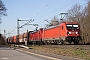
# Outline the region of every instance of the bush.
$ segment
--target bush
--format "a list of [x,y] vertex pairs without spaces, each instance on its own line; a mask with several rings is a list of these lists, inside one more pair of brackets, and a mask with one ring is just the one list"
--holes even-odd
[[0,45],[5,45],[5,40],[3,36],[2,35],[1,33],[0,36]]

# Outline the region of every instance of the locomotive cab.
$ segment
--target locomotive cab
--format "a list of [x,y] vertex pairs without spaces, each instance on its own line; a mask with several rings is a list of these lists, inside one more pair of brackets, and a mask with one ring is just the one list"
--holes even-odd
[[66,23],[66,33],[67,31],[66,41],[68,41],[70,43],[74,42],[74,44],[78,44],[80,40],[80,28],[78,23],[76,22],[70,22]]
[[78,24],[68,24],[66,25],[67,31],[67,35],[70,36],[79,36],[80,35],[79,32],[80,31],[79,26]]

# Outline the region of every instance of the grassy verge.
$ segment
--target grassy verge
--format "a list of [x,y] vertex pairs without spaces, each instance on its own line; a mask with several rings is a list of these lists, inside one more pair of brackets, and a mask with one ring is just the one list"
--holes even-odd
[[29,47],[33,49],[31,50],[35,50],[35,51],[47,53],[60,55],[72,57],[83,59],[88,60],[90,60],[90,50],[86,50],[81,48],[75,47],[71,47],[68,49],[64,49],[55,47],[51,47],[39,46],[31,46]]

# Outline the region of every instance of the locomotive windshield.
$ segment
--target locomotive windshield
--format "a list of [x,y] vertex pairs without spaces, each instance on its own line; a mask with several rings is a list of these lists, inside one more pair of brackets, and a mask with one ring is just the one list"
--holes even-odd
[[66,26],[68,30],[74,30],[72,29],[78,30],[79,28],[80,27],[76,24],[67,24]]

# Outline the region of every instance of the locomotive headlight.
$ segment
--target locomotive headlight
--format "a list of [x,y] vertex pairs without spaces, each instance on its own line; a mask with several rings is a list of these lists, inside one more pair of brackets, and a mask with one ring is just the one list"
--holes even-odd
[[71,34],[71,32],[68,33]]
[[71,32],[67,32],[68,35],[72,33]]
[[78,34],[78,32],[75,33]]

